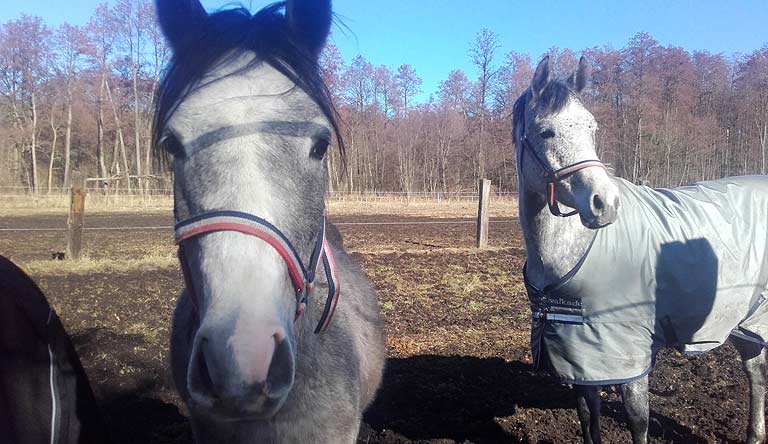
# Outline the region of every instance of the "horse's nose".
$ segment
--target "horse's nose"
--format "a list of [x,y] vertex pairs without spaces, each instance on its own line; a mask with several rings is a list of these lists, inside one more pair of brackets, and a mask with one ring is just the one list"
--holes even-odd
[[188,384],[190,394],[200,402],[220,405],[234,415],[255,413],[264,402],[264,398],[277,399],[285,396],[293,382],[293,360],[290,343],[286,339],[285,330],[280,326],[263,323],[253,323],[244,327],[239,321],[233,330],[226,328],[204,327],[198,332],[190,359],[188,370]]
[[618,215],[619,201],[618,196],[611,193],[602,194],[598,193],[594,193],[591,197],[590,202],[591,211],[594,219],[597,225],[602,226],[607,225],[616,221]]
[[594,194],[592,198],[592,202],[593,210],[596,211],[602,211],[605,206],[605,205],[602,198],[599,194]]

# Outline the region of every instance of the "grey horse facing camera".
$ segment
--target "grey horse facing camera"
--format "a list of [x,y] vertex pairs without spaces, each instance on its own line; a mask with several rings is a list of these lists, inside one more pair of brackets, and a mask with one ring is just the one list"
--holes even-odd
[[516,101],[513,124],[520,182],[520,218],[528,254],[524,274],[532,311],[531,347],[536,367],[547,370],[562,382],[576,386],[578,411],[585,443],[599,443],[600,385],[619,384],[634,444],[646,443],[649,417],[648,376],[659,348],[674,347],[685,353],[704,353],[731,338],[742,358],[750,384],[751,403],[748,442],[754,444],[764,441],[765,351],[768,326],[768,176],[726,178],[673,189],[654,189],[615,178],[597,157],[594,134],[598,127],[592,114],[584,107],[580,94],[587,85],[589,69],[583,57],[576,72],[566,80],[550,79],[548,57],[537,67],[529,89]]
[[330,29],[332,15],[330,0],[291,0],[269,6],[253,15],[242,8],[207,14],[198,0],[156,0],[159,23],[174,53],[160,88],[155,113],[155,140],[173,160],[176,237],[186,286],[174,314],[170,361],[177,390],[189,408],[196,443],[355,443],[362,415],[380,385],[386,351],[376,292],[360,268],[345,252],[339,232],[325,221],[325,195],[328,177],[325,155],[338,128],[335,111],[318,69],[318,58]]

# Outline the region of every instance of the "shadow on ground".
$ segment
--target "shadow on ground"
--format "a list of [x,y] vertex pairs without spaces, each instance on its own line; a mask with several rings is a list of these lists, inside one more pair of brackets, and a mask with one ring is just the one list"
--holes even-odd
[[117,333],[105,328],[91,328],[72,336],[73,343],[81,355],[97,365],[89,370],[89,377],[98,400],[103,418],[109,431],[112,442],[116,444],[171,444],[192,443],[191,431],[187,420],[177,406],[161,399],[163,394],[168,394],[172,390],[168,385],[166,370],[162,367],[162,361],[149,359],[134,351],[138,348],[142,349],[148,347],[141,335]]
[[[467,356],[418,355],[409,357],[389,359],[379,394],[366,413],[358,443],[379,444],[427,443],[434,444],[462,443],[485,444],[526,442],[533,443],[579,442],[580,438],[574,412],[575,404],[572,391],[544,375],[535,373],[531,365],[521,361]],[[187,419],[179,409],[168,380],[164,360],[137,352],[151,346],[139,335],[115,332],[104,328],[91,328],[71,337],[83,360],[91,364],[87,370],[114,444],[185,444],[193,442]],[[656,405],[652,405],[650,433],[652,443],[677,443],[738,442],[731,434],[706,432],[689,427],[693,422],[659,413],[661,404],[672,402],[678,406],[690,388],[674,371],[675,378],[668,378],[669,370],[660,371],[652,385]],[[602,428],[604,442],[625,442],[629,439],[622,407],[616,391],[609,391],[603,409],[605,420]],[[685,369],[681,374],[691,374],[691,365],[720,370],[709,360],[680,360]],[[744,418],[733,412],[726,420],[742,425]],[[704,379],[721,379],[716,374]],[[731,396],[725,392],[719,402]],[[694,407],[706,410],[706,404]],[[671,362],[661,367],[675,367]]]
[[188,422],[176,406],[158,399],[151,397],[151,389],[140,387],[129,391],[121,393],[100,402],[102,413],[109,429],[113,442],[123,444],[148,444],[192,443],[192,438]]
[[570,408],[574,405],[568,388],[553,383],[551,379],[535,374],[530,365],[519,361],[508,362],[500,358],[482,358],[466,356],[419,355],[405,358],[393,358],[388,361],[381,390],[377,398],[365,416],[366,423],[375,430],[389,430],[415,441],[447,439],[459,442],[469,439],[476,444],[507,442],[511,437],[497,422],[495,418],[513,416],[518,406],[552,409]]

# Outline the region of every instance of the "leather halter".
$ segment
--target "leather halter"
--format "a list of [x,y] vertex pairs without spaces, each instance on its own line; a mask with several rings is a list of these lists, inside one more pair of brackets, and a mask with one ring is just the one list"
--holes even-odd
[[550,213],[558,217],[569,217],[578,214],[578,209],[567,213],[562,213],[555,197],[555,185],[581,170],[592,167],[598,167],[606,170],[607,168],[604,163],[597,159],[591,159],[580,161],[556,170],[552,168],[537,154],[527,136],[525,129],[524,115],[521,117],[522,129],[522,149],[520,155],[520,168],[521,172],[525,152],[528,151],[541,169],[542,169],[547,180],[547,188],[545,192]]
[[296,293],[297,303],[294,322],[301,318],[305,310],[309,295],[313,290],[317,271],[322,260],[328,286],[328,295],[323,312],[314,332],[319,333],[327,329],[334,314],[340,293],[340,287],[335,261],[325,235],[325,217],[307,268],[301,259],[296,249],[286,236],[277,227],[260,217],[245,212],[221,210],[201,214],[182,221],[177,221],[175,225],[175,241],[179,245],[178,254],[187,289],[191,292],[191,299],[196,311],[200,312],[184,250],[183,242],[189,239],[203,234],[222,231],[234,231],[259,238],[273,248],[285,262]]

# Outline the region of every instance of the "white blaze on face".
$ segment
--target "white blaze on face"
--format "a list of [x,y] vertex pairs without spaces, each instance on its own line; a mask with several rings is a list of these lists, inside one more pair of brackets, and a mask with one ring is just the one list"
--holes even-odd
[[258,238],[234,232],[215,232],[200,237],[195,245],[199,250],[201,276],[196,277],[200,291],[202,322],[198,335],[203,332],[206,341],[205,358],[212,379],[218,382],[222,395],[237,398],[243,395],[241,391],[255,385],[263,385],[265,390],[270,389],[266,383],[277,346],[286,339],[287,333],[292,326],[295,309],[295,292],[285,262],[270,245]]
[[243,261],[256,266],[241,268],[242,282],[228,282],[228,287],[246,289],[245,294],[230,298],[236,300],[239,307],[222,307],[229,314],[236,310],[237,316],[232,334],[227,343],[227,347],[230,351],[239,373],[246,384],[259,384],[266,381],[272,360],[277,344],[286,338],[286,326],[291,327],[292,318],[286,318],[286,314],[293,314],[294,307],[290,306],[286,307],[286,301],[290,302],[294,289],[288,275],[286,265],[273,249],[262,241],[258,240],[262,245],[247,245],[251,242],[240,242],[239,248],[246,251],[240,251],[233,254],[246,258],[255,254],[259,259]]
[[295,292],[286,264],[274,248],[259,238],[235,232],[217,232],[200,239],[202,257],[201,268],[206,279],[203,288],[207,297],[204,303],[206,315],[216,316],[216,312],[238,313],[260,322],[268,321],[274,323],[284,319],[279,315],[288,308],[289,296]]
[[256,318],[243,314],[237,318],[233,335],[229,340],[227,344],[233,356],[239,373],[246,384],[260,384],[267,380],[269,370],[277,344],[285,340],[286,334],[284,328],[279,323],[275,322],[275,317],[262,319]]
[[[295,134],[289,131],[311,121],[330,132],[329,123],[312,99],[282,74],[267,64],[239,71],[251,59],[246,57],[222,69],[233,74],[203,85],[186,97],[166,126],[185,151],[174,160],[175,185],[180,197],[192,216],[218,210],[234,210],[258,216],[273,224],[293,242],[303,227],[297,217],[307,217],[307,206],[321,216],[322,192],[313,197],[309,191],[323,190],[325,173],[324,163],[309,156],[317,134],[311,132]],[[260,410],[265,400],[251,395],[256,392],[275,399],[286,395],[293,383],[295,358],[294,316],[297,308],[296,293],[285,262],[274,248],[259,238],[232,231],[222,231],[202,235],[189,240],[185,246],[193,286],[197,294],[201,317],[188,376],[190,392],[201,400],[216,396],[254,403],[252,410]],[[294,245],[303,261],[309,257],[308,245]],[[216,72],[209,77],[216,78],[226,72]],[[309,206],[307,195],[317,199]]]

